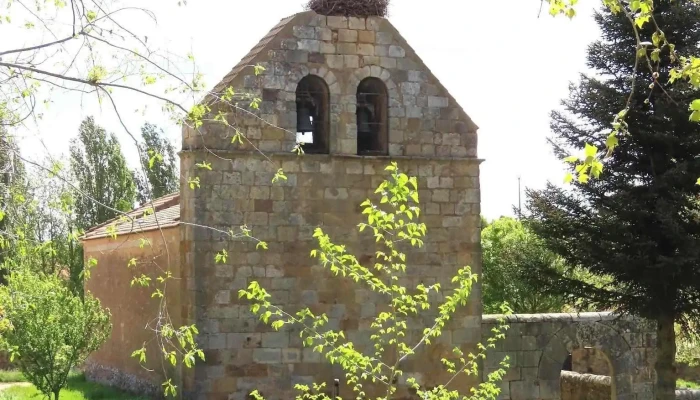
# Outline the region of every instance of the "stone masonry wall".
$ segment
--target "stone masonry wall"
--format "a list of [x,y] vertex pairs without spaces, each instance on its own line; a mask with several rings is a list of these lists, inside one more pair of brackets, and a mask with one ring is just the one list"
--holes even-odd
[[[626,317],[619,317],[606,313],[582,313],[578,314],[552,314],[514,315],[507,318],[511,326],[504,341],[499,342],[495,350],[487,354],[486,372],[490,372],[507,355],[510,359],[510,368],[502,384],[500,399],[525,400],[561,399],[562,393],[560,383],[562,368],[567,356],[575,349],[591,347],[605,354],[610,364],[612,388],[618,400],[653,400],[655,347],[656,334],[654,325],[648,321]],[[482,318],[482,337],[486,337],[499,317],[486,315]]]
[[[429,226],[424,248],[409,252],[409,275],[401,284],[442,282],[446,291],[457,268],[468,265],[480,274],[480,217],[479,162],[476,158],[476,127],[385,18],[323,17],[307,11],[283,20],[214,90],[234,87],[241,106],[248,104],[241,93],[250,93],[263,99],[258,110],[239,111],[220,104],[213,106],[213,113],[220,112],[251,141],[247,145],[231,144],[234,129],[215,123],[183,131],[181,216],[183,281],[189,295],[183,317],[198,324],[207,361],[186,378],[186,397],[201,399],[243,399],[255,388],[271,400],[290,397],[294,383],[316,381],[331,385],[334,378],[341,379],[341,395],[349,397],[342,372],[302,347],[296,331],[275,332],[255,320],[246,302],[239,300],[236,292],[256,279],[271,292],[273,301],[293,311],[306,306],[329,315],[331,328],[342,329],[362,347],[367,347],[370,318],[385,307],[387,299],[379,299],[345,279],[331,277],[309,258],[314,227],[320,226],[337,242],[345,244],[366,265],[372,265],[375,246],[372,237],[357,235],[356,226],[362,219],[359,206],[385,177],[384,167],[393,159],[406,172],[419,178],[423,221]],[[309,73],[325,79],[330,91],[330,155],[293,155],[288,151],[294,146],[296,127],[295,92],[298,82]],[[389,94],[389,157],[357,157],[356,92],[360,80],[371,75],[385,81]],[[407,366],[425,386],[444,382],[439,360],[450,351],[450,342],[471,349],[480,339],[481,295],[477,286],[468,307],[447,331],[444,339]],[[225,235],[200,226],[211,226],[225,232],[247,223],[253,235],[269,243],[268,251],[258,251],[251,241],[229,241]],[[289,179],[271,185],[273,173],[282,167]],[[215,264],[214,255],[225,248],[230,256],[225,264]],[[250,65],[263,64],[265,72],[256,77]],[[189,179],[199,178],[200,188],[187,190]],[[203,160],[211,163],[212,171],[195,167]],[[457,383],[465,390],[473,383],[465,380]],[[253,150],[253,146],[265,153],[264,157]],[[413,328],[425,326],[415,322]]]
[[588,374],[582,374],[574,372],[562,371],[561,378],[561,400],[611,400],[611,380],[609,376],[604,376]]

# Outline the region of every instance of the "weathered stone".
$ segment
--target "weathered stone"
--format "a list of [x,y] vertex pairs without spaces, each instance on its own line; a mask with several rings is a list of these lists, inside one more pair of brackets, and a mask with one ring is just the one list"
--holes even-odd
[[282,358],[282,349],[261,348],[257,348],[253,350],[253,361],[257,363],[264,364],[276,364],[281,362]]
[[402,47],[393,45],[389,46],[389,50],[388,55],[391,57],[398,58],[402,58],[406,56],[405,50]]
[[294,36],[301,39],[316,39],[317,37],[316,29],[314,27],[306,26],[294,26],[293,29]]
[[358,31],[355,30],[341,29],[338,32],[338,41],[341,42],[347,42],[356,43],[358,40]]
[[320,52],[320,48],[321,42],[317,40],[303,39],[298,41],[298,49],[301,50],[309,52]]
[[328,16],[327,19],[327,26],[331,28],[348,28],[348,18],[346,17],[334,16]]

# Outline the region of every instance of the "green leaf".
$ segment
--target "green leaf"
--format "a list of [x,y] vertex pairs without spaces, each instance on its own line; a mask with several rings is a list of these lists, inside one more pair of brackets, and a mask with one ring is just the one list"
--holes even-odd
[[580,159],[576,156],[574,156],[573,155],[565,158],[564,161],[565,162],[573,163],[578,161]]
[[700,179],[699,177],[696,183],[698,185],[700,185]]
[[690,105],[690,110],[693,111],[700,111],[700,99],[694,99]]
[[574,177],[572,173],[567,173],[564,179],[564,183],[566,184],[570,184],[573,180]]
[[695,122],[700,122],[700,111],[693,111],[690,116],[689,119],[690,121]]
[[598,150],[596,146],[591,145],[587,143],[585,146],[585,155],[588,157],[593,157],[597,154]]

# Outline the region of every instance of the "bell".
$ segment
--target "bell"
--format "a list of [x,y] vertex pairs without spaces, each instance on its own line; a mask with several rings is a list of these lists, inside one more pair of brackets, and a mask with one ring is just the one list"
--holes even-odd
[[369,135],[372,133],[371,122],[371,115],[369,109],[362,107],[358,109],[357,115],[358,135]]
[[302,105],[298,107],[297,114],[297,132],[314,132],[314,119],[306,105]]

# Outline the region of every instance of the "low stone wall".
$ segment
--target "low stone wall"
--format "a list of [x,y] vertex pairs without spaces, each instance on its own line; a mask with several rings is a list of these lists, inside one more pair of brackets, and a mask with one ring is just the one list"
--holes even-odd
[[690,366],[687,364],[679,363],[676,365],[678,378],[683,379],[690,381],[699,382],[700,380],[700,366]]
[[161,388],[154,384],[129,374],[123,372],[115,368],[108,367],[89,362],[84,365],[83,370],[87,380],[95,382],[135,394],[146,396],[156,399],[163,399],[163,393]]
[[676,399],[679,400],[700,400],[700,390],[678,389],[676,391]]
[[[499,399],[522,400],[562,400],[561,379],[562,369],[569,355],[577,349],[593,348],[605,355],[613,372],[617,400],[650,400],[654,398],[653,368],[656,336],[655,326],[648,321],[629,317],[621,317],[608,313],[582,313],[578,314],[551,314],[513,315],[505,317],[510,327],[504,340],[498,342],[495,349],[489,351],[485,364],[485,374],[499,368],[500,361],[507,355],[510,360],[510,367],[502,383]],[[482,341],[491,336],[491,330],[502,316],[485,315],[482,319]]]
[[561,400],[611,400],[611,377],[598,375],[587,374],[583,374],[567,371],[562,371],[561,376]]

